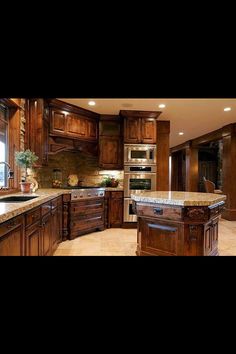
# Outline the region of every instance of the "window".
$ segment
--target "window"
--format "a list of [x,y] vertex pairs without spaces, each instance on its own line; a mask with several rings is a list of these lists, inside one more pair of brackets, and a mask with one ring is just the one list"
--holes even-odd
[[[9,113],[9,109],[6,107],[0,104],[0,162],[7,162],[8,160],[8,127]],[[7,169],[6,165],[2,164],[0,164],[0,187],[7,187],[8,182],[7,177]]]

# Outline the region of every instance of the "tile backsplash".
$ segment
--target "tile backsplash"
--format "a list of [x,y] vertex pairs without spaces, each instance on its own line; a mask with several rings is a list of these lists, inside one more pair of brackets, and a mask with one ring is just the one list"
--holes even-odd
[[67,186],[67,179],[68,175],[72,174],[76,174],[82,182],[82,185],[88,185],[92,186],[100,184],[105,176],[113,176],[121,181],[120,182],[119,186],[123,186],[124,171],[104,171],[98,167],[98,156],[93,156],[86,154],[82,152],[61,152],[55,155],[49,155],[48,166],[40,168],[34,170],[34,175],[38,182],[40,188],[52,188],[53,172],[54,169],[60,169],[62,173],[62,178],[63,186]]

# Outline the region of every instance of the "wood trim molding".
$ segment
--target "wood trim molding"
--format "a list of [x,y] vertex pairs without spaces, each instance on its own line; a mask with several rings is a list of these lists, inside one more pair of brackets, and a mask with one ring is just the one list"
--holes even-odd
[[120,116],[125,117],[132,117],[149,118],[153,118],[157,119],[162,112],[160,111],[147,111],[129,110],[120,110]]
[[71,113],[73,113],[99,120],[100,114],[96,113],[86,109],[76,106],[72,104],[67,103],[57,99],[45,99],[45,100],[50,108],[51,107],[67,111]]
[[171,148],[170,153],[176,152],[180,150],[183,150],[187,148],[191,145],[193,147],[197,147],[200,145],[219,140],[234,133],[236,133],[236,123],[232,123],[227,125],[226,125],[221,128],[191,140],[189,140],[185,142],[184,143]]
[[1,103],[9,108],[13,108],[18,109],[16,108],[21,108],[20,105],[17,104],[14,100],[6,98],[0,98],[0,103]]

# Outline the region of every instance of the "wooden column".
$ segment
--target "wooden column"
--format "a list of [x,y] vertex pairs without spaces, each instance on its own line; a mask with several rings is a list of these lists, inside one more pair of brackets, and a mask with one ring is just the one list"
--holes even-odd
[[169,189],[169,143],[170,125],[170,121],[157,121],[157,188],[156,186],[157,191],[168,191]]
[[188,147],[186,149],[186,191],[193,192],[197,192],[198,190],[199,175],[198,172],[198,150],[197,148],[193,148],[191,142],[190,142]]
[[236,124],[231,124],[223,127],[223,131],[222,135],[223,139],[223,167],[222,171],[223,177],[223,192],[227,197],[225,209],[222,214],[222,217],[228,220],[236,221]]

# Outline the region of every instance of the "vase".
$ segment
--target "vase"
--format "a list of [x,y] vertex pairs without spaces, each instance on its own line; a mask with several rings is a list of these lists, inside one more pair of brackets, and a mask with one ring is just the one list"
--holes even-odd
[[31,188],[32,182],[21,182],[20,184],[21,188],[21,192],[26,193],[31,193]]

